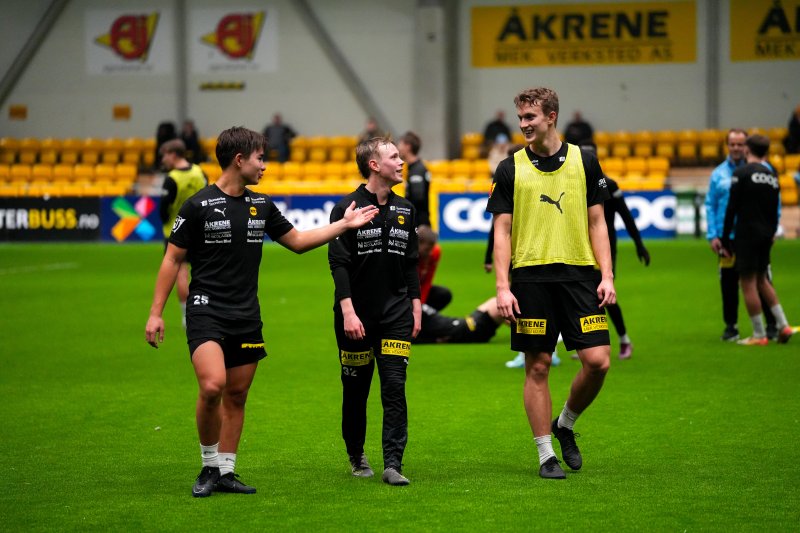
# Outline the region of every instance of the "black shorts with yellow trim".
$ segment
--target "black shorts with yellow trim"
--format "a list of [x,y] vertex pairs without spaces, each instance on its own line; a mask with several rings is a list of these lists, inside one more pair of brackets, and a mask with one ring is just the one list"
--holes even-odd
[[559,333],[562,335],[566,349],[575,350],[610,344],[607,318],[604,310],[599,307],[600,301],[596,292],[598,284],[595,280],[580,281],[512,283],[511,290],[518,302],[521,314],[512,326],[511,347],[513,351],[542,352],[551,353],[555,350]]
[[215,341],[222,349],[226,368],[231,368],[256,363],[267,356],[263,335],[260,327],[244,333],[240,332],[230,333],[224,326],[223,321],[207,316],[195,316],[190,317],[187,321],[187,336],[190,358],[199,346],[209,341]]
[[407,312],[399,315],[393,320],[377,323],[363,323],[366,334],[364,338],[357,340],[348,338],[344,333],[343,316],[339,311],[334,313],[334,325],[341,366],[367,366],[378,356],[404,357],[406,361],[410,357],[413,326],[413,317],[409,304]]

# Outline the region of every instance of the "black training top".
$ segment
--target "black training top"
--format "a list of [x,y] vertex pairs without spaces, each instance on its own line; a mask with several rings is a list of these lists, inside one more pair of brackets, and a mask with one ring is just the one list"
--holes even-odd
[[778,211],[780,187],[778,178],[774,171],[764,165],[756,163],[749,163],[736,169],[733,173],[728,204],[725,216],[723,235],[730,235],[730,231],[735,223],[735,235],[737,240],[762,240],[771,239],[777,231],[778,223]]
[[379,205],[376,195],[369,192],[364,184],[338,202],[331,212],[330,222],[342,219],[345,209],[355,200],[357,208],[373,205],[379,207],[379,214],[369,223],[361,228],[349,230],[329,243],[328,256],[335,287],[335,311],[340,312],[339,301],[348,297],[352,299],[356,313],[362,321],[377,321],[402,299],[420,299],[420,286],[416,268],[418,259],[418,243],[415,228],[415,210],[409,201],[391,192],[385,205]]
[[406,187],[406,197],[414,206],[416,210],[416,226],[423,225],[430,225],[429,202],[430,174],[421,159],[409,165],[407,172],[408,177]]
[[258,299],[258,274],[262,253],[262,247],[265,234],[275,241],[292,229],[293,225],[284,218],[269,196],[245,189],[245,193],[238,197],[227,196],[214,184],[201,190],[184,203],[177,216],[170,238],[170,243],[187,250],[187,257],[191,265],[191,278],[187,315],[204,315],[234,320],[241,323],[243,332],[259,328],[261,323]]

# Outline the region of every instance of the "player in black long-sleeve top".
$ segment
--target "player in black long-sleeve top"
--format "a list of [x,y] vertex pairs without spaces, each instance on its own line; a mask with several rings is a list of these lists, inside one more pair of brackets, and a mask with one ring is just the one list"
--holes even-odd
[[419,281],[416,270],[418,254],[414,207],[409,201],[393,193],[391,188],[402,182],[403,162],[395,145],[388,140],[375,138],[360,142],[356,149],[356,159],[360,172],[368,181],[337,204],[331,212],[331,223],[341,218],[345,206],[355,201],[357,207],[378,206],[379,214],[363,228],[345,233],[329,244],[329,262],[335,286],[334,323],[340,359],[343,390],[342,417],[342,432],[354,477],[371,477],[373,472],[364,453],[367,400],[374,369],[377,364],[381,385],[381,398],[384,412],[382,433],[384,464],[383,482],[393,485],[406,485],[410,482],[402,473],[402,459],[407,440],[407,410],[405,392],[406,371],[409,360],[411,341],[421,328],[421,310]]

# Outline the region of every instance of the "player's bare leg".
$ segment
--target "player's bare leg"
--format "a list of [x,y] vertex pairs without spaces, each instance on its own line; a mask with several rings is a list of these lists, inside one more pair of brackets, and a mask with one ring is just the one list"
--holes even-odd
[[525,367],[526,373],[523,396],[526,413],[533,433],[539,457],[540,469],[539,473],[541,477],[552,479],[562,479],[566,477],[553,451],[549,423],[552,412],[552,404],[549,386],[549,372],[551,364],[551,354],[546,352],[535,353],[531,352],[525,352]]
[[257,363],[228,368],[227,375],[227,385],[224,391],[221,408],[222,416],[222,425],[220,439],[220,479],[216,487],[217,491],[250,494],[257,492],[255,488],[246,485],[239,480],[234,472],[236,459],[236,455],[243,427],[246,401],[257,367]]
[[200,442],[203,462],[203,467],[193,487],[192,493],[194,497],[205,497],[210,496],[220,476],[218,464],[218,450],[222,420],[220,410],[222,395],[226,382],[226,375],[224,363],[224,356],[220,347],[216,342],[210,341],[202,344],[195,351],[192,357],[192,361],[198,382],[199,392],[196,407],[196,420]]

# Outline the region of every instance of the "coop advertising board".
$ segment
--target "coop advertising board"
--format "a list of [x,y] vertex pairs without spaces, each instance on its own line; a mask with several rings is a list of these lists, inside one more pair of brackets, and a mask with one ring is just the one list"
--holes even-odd
[[[486,194],[439,194],[439,233],[442,240],[479,240],[487,238],[492,224],[491,215],[485,211],[488,200]],[[670,191],[654,191],[638,192],[625,192],[625,200],[635,219],[640,232],[644,238],[667,238],[676,236],[677,220],[676,216],[677,200],[675,194]],[[621,219],[617,215],[615,226],[620,237],[628,237]]]

